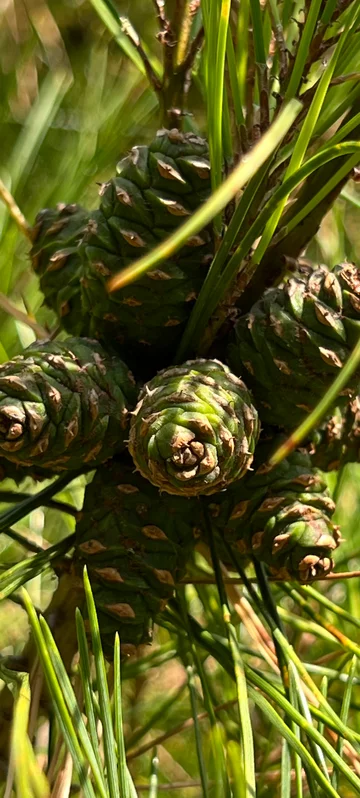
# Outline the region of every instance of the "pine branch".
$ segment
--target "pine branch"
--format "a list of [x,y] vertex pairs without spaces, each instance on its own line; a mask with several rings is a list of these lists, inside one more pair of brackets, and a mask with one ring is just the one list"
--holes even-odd
[[129,39],[136,49],[143,63],[147,77],[151,86],[153,87],[154,91],[158,94],[160,93],[162,86],[161,82],[156,74],[142,45],[138,34],[127,17],[121,16],[120,15],[119,20],[121,24],[122,31]]
[[169,24],[165,14],[165,0],[153,0],[153,2],[155,9],[160,30],[165,32]]

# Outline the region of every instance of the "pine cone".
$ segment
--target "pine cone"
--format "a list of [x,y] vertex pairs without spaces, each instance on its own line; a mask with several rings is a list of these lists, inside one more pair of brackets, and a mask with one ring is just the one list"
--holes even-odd
[[[239,320],[236,329],[236,342],[229,348],[229,363],[234,373],[249,373],[246,377],[253,391],[262,421],[286,428],[292,428],[302,421],[306,413],[312,410],[339,372],[359,337],[360,329],[360,272],[354,264],[342,263],[331,272],[323,265],[305,277],[291,278],[283,287],[271,289],[253,307],[250,313]],[[359,375],[355,375],[349,389],[358,383]],[[349,399],[345,395],[344,404]]]
[[40,287],[44,295],[45,303],[56,312],[65,330],[76,336],[89,334],[89,318],[85,314],[82,306],[81,283],[83,268],[79,247],[87,227],[89,213],[82,206],[58,204],[55,209],[44,209],[38,213],[32,232],[33,245],[30,254],[33,267],[40,278]]
[[125,439],[128,433],[128,409],[134,405],[136,394],[132,376],[123,362],[117,358],[108,356],[98,342],[87,339],[68,338],[65,342],[37,342],[0,368],[0,454],[12,462],[25,467],[35,466],[56,471],[94,467],[125,447]]
[[173,594],[175,584],[184,572],[186,563],[199,535],[196,520],[199,513],[197,500],[159,494],[158,490],[138,474],[134,474],[132,462],[121,459],[111,461],[98,469],[93,480],[86,489],[83,511],[76,528],[76,543],[75,558],[77,571],[81,576],[83,565],[87,565],[97,609],[103,644],[107,655],[112,656],[115,631],[119,631],[123,654],[131,653],[136,645],[151,641],[151,621],[162,611]]
[[140,395],[138,404],[132,416],[129,448],[138,469],[152,483],[168,493],[192,496],[217,492],[245,474],[251,463],[259,432],[257,414],[245,385],[217,360],[201,360],[187,361],[182,366],[170,368],[161,372],[145,386]]
[[86,252],[85,275],[83,282],[84,303],[91,316],[91,333],[98,339],[112,342],[121,353],[125,347],[126,357],[135,369],[137,361],[149,367],[148,374],[167,364],[168,356],[174,352],[182,334],[212,258],[213,248],[209,232],[204,231],[190,239],[180,252],[133,283],[109,295],[106,285],[110,277],[153,248],[191,215],[211,193],[210,168],[207,142],[193,134],[183,134],[176,130],[160,130],[151,146],[137,146],[118,165],[119,175],[101,188],[101,209],[91,215],[86,236]]
[[336,470],[348,462],[355,463],[360,462],[360,395],[356,394],[348,403],[345,409],[335,408],[330,418],[317,430],[313,432],[310,451],[313,465],[324,471]]
[[304,451],[295,452],[277,466],[271,468],[266,464],[270,453],[280,444],[280,440],[267,444],[260,444],[257,449],[254,471],[248,473],[244,479],[229,486],[227,490],[207,501],[214,528],[219,536],[242,557],[252,555],[269,567],[270,573],[280,579],[296,579],[305,583],[333,569],[332,552],[340,543],[339,529],[331,521],[335,506],[321,477],[312,466],[309,455]]

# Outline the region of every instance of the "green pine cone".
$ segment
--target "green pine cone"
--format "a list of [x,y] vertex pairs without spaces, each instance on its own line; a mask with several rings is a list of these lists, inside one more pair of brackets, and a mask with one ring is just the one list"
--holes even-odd
[[[245,368],[249,376],[245,377],[253,391],[262,421],[288,428],[295,427],[318,402],[339,372],[360,335],[360,271],[354,264],[342,263],[331,272],[324,266],[301,277],[292,277],[283,287],[270,289],[253,307],[248,315],[239,319],[236,328],[236,341],[229,347],[229,364],[234,372],[243,374]],[[354,375],[350,390],[358,382],[359,376]]]
[[251,397],[242,381],[233,375],[219,360],[200,360],[187,361],[182,366],[169,368],[161,372],[143,387],[138,404],[132,416],[129,446],[134,462],[141,474],[160,489],[173,494],[192,496],[220,491],[233,481],[243,476],[251,465],[259,431],[257,413],[252,403]]
[[128,433],[129,410],[136,400],[136,391],[132,376],[123,362],[117,358],[108,356],[99,343],[90,339],[70,338],[63,342],[34,342],[24,353],[0,367],[0,455],[21,466],[45,468],[55,472],[96,466],[123,449]]
[[121,353],[125,347],[127,359],[136,370],[136,361],[149,366],[149,375],[168,363],[168,355],[175,351],[212,259],[213,249],[210,233],[206,230],[190,239],[180,252],[133,283],[111,294],[106,290],[109,278],[155,247],[196,210],[209,195],[211,190],[208,143],[193,134],[183,134],[176,130],[160,130],[151,146],[136,146],[118,165],[118,176],[102,187],[100,210],[91,215],[86,236],[85,276],[83,282],[84,305],[91,316],[91,334],[101,340],[110,341]]
[[313,465],[324,471],[337,470],[346,463],[355,463],[360,462],[360,395],[356,394],[348,403],[345,409],[337,407],[332,414],[321,427],[313,432],[310,450]]
[[199,535],[196,520],[199,512],[198,503],[195,499],[172,497],[162,494],[140,475],[135,473],[130,459],[115,459],[99,468],[93,480],[86,489],[83,510],[76,529],[75,563],[80,576],[85,565],[87,566],[97,610],[103,645],[107,656],[112,656],[115,632],[119,632],[123,654],[133,653],[134,646],[151,641],[152,621],[162,611],[173,594],[175,585],[185,570],[186,563]]
[[332,554],[340,541],[339,529],[330,521],[336,506],[327,492],[325,483],[313,467],[309,455],[304,451],[296,451],[277,466],[270,468],[267,464],[268,455],[279,445],[280,439],[269,444],[262,443],[257,447],[254,471],[248,473],[244,479],[229,486],[227,490],[208,500],[208,506],[214,528],[218,536],[243,557],[252,555],[268,566],[271,574],[279,579],[296,579],[305,583],[331,571],[333,567]]
[[30,254],[33,268],[40,277],[40,287],[44,295],[45,303],[56,312],[65,330],[75,336],[89,334],[89,318],[84,312],[82,302],[81,278],[83,271],[82,259],[79,248],[88,224],[89,214],[82,206],[58,204],[56,208],[43,210],[38,213],[32,232],[33,245]]

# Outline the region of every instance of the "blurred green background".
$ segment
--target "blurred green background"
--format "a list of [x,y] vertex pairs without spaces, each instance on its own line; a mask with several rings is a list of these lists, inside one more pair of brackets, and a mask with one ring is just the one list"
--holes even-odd
[[[119,47],[88,0],[0,0],[0,174],[31,225],[40,209],[63,201],[84,203],[89,208],[95,205],[99,184],[113,174],[117,160],[135,143],[147,143],[158,127],[157,101],[147,82]],[[182,689],[190,675],[176,658],[127,682],[125,688],[125,729],[130,748],[137,746],[137,729],[149,723],[149,731],[141,735],[147,742],[190,718],[189,727],[170,737],[157,747],[161,765],[160,781],[174,783],[195,780],[195,786],[176,793],[193,798],[202,794],[198,786],[198,771],[188,693]],[[28,259],[29,244],[0,203],[0,363],[16,355],[36,338],[33,328],[20,319],[23,313],[49,333],[57,327],[55,317],[42,303],[42,295]],[[307,256],[331,266],[345,258],[360,261],[360,189],[354,181],[346,187],[308,249]],[[337,570],[360,570],[360,466],[347,466],[341,476],[329,474],[329,485],[338,498],[337,516],[345,541],[337,554]],[[290,638],[304,660],[321,669],[321,663],[344,669],[350,657],[309,622],[291,597],[284,595],[279,587],[276,591]],[[278,795],[278,763],[281,745],[274,729],[254,710],[260,798]],[[52,543],[69,534],[75,525],[73,519],[50,509],[38,509],[14,528],[32,539]],[[337,605],[352,612],[359,625],[343,624],[342,629],[360,644],[360,579],[356,579],[328,582],[320,589]],[[0,647],[4,653],[19,653],[28,631],[24,610],[11,600],[0,607]],[[119,13],[128,16],[155,57],[159,57],[153,3],[146,0],[116,3]],[[221,627],[216,587],[186,588],[191,606],[217,632]],[[215,705],[234,699],[234,685],[212,658],[207,664]],[[52,572],[47,572],[28,586],[36,607],[46,608],[55,584]],[[5,568],[30,554],[2,534],[0,541],[0,568]],[[203,101],[195,81],[189,101],[189,123],[206,133]],[[218,764],[212,757],[215,729],[207,721],[204,725],[204,744],[210,781],[218,778]],[[136,784],[148,783],[151,743],[146,754],[130,761]],[[75,488],[64,491],[60,498],[80,509],[84,484],[78,480]],[[360,733],[360,695],[358,685],[352,693],[352,726]],[[231,741],[234,708],[218,714]],[[171,639],[164,629],[158,630],[155,642],[171,649]],[[257,642],[245,622],[243,644],[256,649]],[[334,678],[328,689],[335,699],[342,694],[340,681]],[[324,618],[339,623],[329,610],[323,610]],[[259,648],[259,668],[265,665]],[[162,703],[174,696],[165,711]],[[163,790],[167,797],[175,791]],[[344,788],[343,796],[352,795]]]

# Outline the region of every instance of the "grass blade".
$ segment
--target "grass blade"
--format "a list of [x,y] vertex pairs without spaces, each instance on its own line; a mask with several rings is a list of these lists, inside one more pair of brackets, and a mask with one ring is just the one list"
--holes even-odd
[[307,58],[322,4],[321,0],[312,0],[307,15],[305,26],[301,36],[300,42],[297,50],[295,62],[292,69],[291,75],[284,99],[288,100],[296,96],[302,79]]
[[[289,662],[289,670],[292,676],[297,695],[298,707],[311,726],[312,720],[308,704],[296,669],[293,662]],[[322,770],[325,776],[329,779],[327,767],[323,753],[320,747],[311,741],[310,745],[312,750],[314,759]]]
[[[245,275],[241,278],[245,287],[248,283],[257,265],[253,258],[250,263],[246,262],[241,266],[256,240],[263,230],[269,217],[286,196],[311,175],[317,172],[320,167],[338,157],[355,152],[359,154],[355,156],[355,161],[360,157],[360,142],[347,142],[326,149],[309,159],[292,175],[281,183],[257,216],[251,226],[242,238],[241,242],[231,257],[227,260],[228,252],[234,241],[237,233],[237,228],[243,222],[254,192],[257,190],[261,176],[261,169],[255,176],[245,190],[224,236],[222,244],[216,254],[209,272],[197,301],[198,313],[201,318],[209,317],[215,310],[220,294],[226,294],[236,277],[246,270],[246,280]],[[181,348],[177,355],[177,361],[183,358],[183,352]],[[196,337],[193,333],[192,340],[196,342]]]
[[[320,745],[328,758],[339,767],[346,779],[354,786],[357,792],[360,788],[360,780],[339,756],[328,742],[291,704],[284,695],[261,675],[245,664],[245,674],[249,683],[248,689],[249,695],[256,703],[253,690],[249,689],[251,685],[264,693],[270,700],[275,702],[313,741]],[[279,630],[275,630],[278,639],[289,659],[293,660],[303,681],[307,684],[325,711],[329,724],[358,750],[358,735],[340,721],[338,716],[309,676],[293,650],[286,640],[282,639]],[[234,680],[233,664],[227,648],[220,641],[215,639],[207,630],[203,629],[193,618],[189,617],[189,622],[195,638],[203,647],[207,651],[219,660],[226,671]],[[315,771],[321,773],[321,785],[325,780],[328,791],[330,787],[329,783],[316,764]],[[299,747],[295,746],[295,750],[301,755]],[[308,755],[313,764],[313,759],[307,750]],[[279,719],[275,709],[275,717]],[[291,741],[294,735],[291,731]],[[284,724],[288,732],[289,727]]]
[[53,560],[60,558],[68,552],[75,540],[75,534],[69,536],[64,540],[58,543],[46,550],[11,567],[1,574],[0,579],[0,601],[9,596],[17,590],[28,581],[43,573]]
[[223,618],[233,661],[240,722],[240,741],[242,752],[242,767],[245,783],[245,798],[256,798],[256,780],[253,736],[247,687],[243,663],[234,626],[231,621],[231,616],[222,577],[211,524],[209,516],[204,507],[205,520],[208,532],[214,571],[223,613]]
[[[249,670],[248,675],[254,685],[260,688],[270,698],[283,708],[287,715],[316,743],[321,747],[331,761],[338,766],[345,777],[358,792],[360,788],[360,780],[351,770],[328,742],[303,716],[297,709],[288,702],[286,698],[270,685],[260,676]],[[297,746],[298,741],[292,731],[288,736],[289,728],[275,711],[275,716],[273,722],[278,729],[282,728],[281,734],[288,740],[292,747],[300,756],[313,773],[318,782],[322,787],[327,795],[333,795],[333,787],[315,762],[312,756],[305,748],[307,755],[305,758],[301,752],[303,745]],[[249,686],[249,694],[255,702],[256,706],[261,706],[261,702],[255,699],[253,689]],[[296,740],[296,744],[294,744],[294,736]],[[256,696],[261,696],[257,692]]]
[[[345,27],[343,31],[327,66],[319,82],[309,110],[305,118],[296,141],[289,165],[285,174],[285,179],[295,171],[301,164],[317,123],[326,98],[331,79],[340,55],[344,48],[351,31],[351,26]],[[254,269],[261,261],[268,247],[274,233],[277,227],[286,203],[285,197],[267,223],[264,232],[252,258],[252,268]],[[356,26],[359,13],[358,11],[353,21]],[[303,39],[309,19],[308,17],[301,43]],[[313,0],[310,10],[309,15],[311,14],[311,9],[316,0]],[[321,198],[318,198],[317,205],[319,204]],[[330,186],[324,191],[330,190]]]
[[296,227],[313,211],[321,205],[323,199],[331,193],[333,189],[337,186],[346,178],[350,177],[354,168],[358,166],[360,160],[360,156],[358,152],[347,160],[332,176],[313,196],[309,201],[302,206],[300,210],[291,217],[286,223],[282,235],[277,236],[277,242],[283,237],[290,234],[292,230]]
[[[187,608],[184,591],[178,591],[179,603],[181,610],[181,620],[186,630],[186,642],[182,641],[179,652],[186,668],[196,743],[200,755],[199,760],[199,767],[201,761],[203,769],[202,784],[206,785],[206,796],[211,794],[204,760],[202,738],[197,711],[197,703],[198,699],[195,680],[196,671],[201,683],[204,705],[209,717],[210,725],[210,740],[212,759],[208,759],[215,782],[213,794],[227,797],[230,791],[224,751],[223,729],[215,713],[209,682],[209,678],[204,668],[203,661],[199,654],[188,619]],[[213,763],[217,764],[213,768]]]
[[[248,690],[250,699],[260,708],[278,731],[289,743],[294,751],[298,753],[304,763],[312,769],[315,777],[324,790],[325,794],[335,798],[339,798],[338,794],[333,788],[320,769],[305,746],[300,742],[269,701],[275,702],[306,734],[322,747],[328,758],[340,768],[342,773],[358,792],[360,785],[360,780],[339,756],[328,742],[289,702],[285,696],[247,665],[245,665],[245,672],[248,682]],[[228,649],[211,635],[207,630],[203,630],[193,618],[189,617],[189,623],[196,639],[205,649],[219,660],[227,672],[234,678],[233,665]],[[345,726],[344,738],[353,740],[353,733]],[[335,725],[337,729],[338,719],[334,712],[335,718]],[[261,693],[265,694],[266,698]]]
[[30,710],[31,694],[28,674],[14,672],[0,665],[0,675],[4,681],[13,685],[14,697],[14,704],[10,745],[10,754],[12,766],[14,770],[14,776],[17,794],[21,798],[47,798],[50,794],[50,786],[45,775],[40,769],[28,736],[28,726]]
[[262,711],[275,728],[277,728],[282,737],[287,741],[295,753],[299,755],[305,766],[312,772],[318,783],[322,788],[325,795],[331,796],[331,798],[341,798],[336,790],[332,786],[313,759],[310,753],[289,727],[285,723],[270,703],[258,692],[249,686],[249,694],[257,707]]
[[94,657],[97,680],[97,685],[103,730],[104,752],[109,792],[110,798],[120,798],[120,791],[116,755],[115,737],[112,722],[112,715],[106,671],[105,662],[101,642],[100,633],[96,610],[89,579],[85,567],[84,572],[84,585]]
[[72,481],[79,476],[79,472],[74,471],[57,478],[50,485],[20,502],[14,507],[0,514],[0,533],[6,531],[8,527],[16,523],[35,509],[41,506],[58,493]]
[[[29,619],[38,653],[54,708],[55,713],[69,751],[72,757],[75,771],[79,780],[80,786],[86,798],[96,798],[92,784],[88,774],[88,766],[78,740],[77,730],[74,726],[52,663],[48,651],[39,620],[29,596],[24,588],[22,590],[22,597]],[[104,792],[104,798],[108,798]]]
[[249,0],[244,0],[241,4],[238,12],[237,29],[236,63],[237,65],[237,76],[241,106],[245,108],[246,98],[247,68],[248,57],[249,29],[250,3]]
[[287,740],[284,738],[282,741],[281,766],[281,781],[280,798],[291,798],[291,758],[289,745]]
[[238,126],[245,124],[244,116],[242,107],[240,89],[237,71],[237,64],[232,37],[231,34],[230,27],[228,27],[227,36],[226,54],[232,98],[234,107],[236,122]]
[[118,769],[120,792],[122,798],[130,798],[130,791],[128,781],[131,775],[128,775],[125,751],[122,711],[121,669],[120,660],[120,639],[117,632],[115,636],[114,655],[114,697],[115,719],[115,732],[117,748]]
[[360,659],[360,647],[356,642],[345,635],[342,631],[337,629],[333,624],[329,622],[317,612],[313,608],[308,601],[309,600],[303,598],[301,594],[296,590],[291,588],[288,584],[284,584],[283,588],[305,612],[308,615],[317,623],[319,628],[321,626],[335,638],[343,649],[348,652],[355,655]]
[[250,0],[250,11],[252,20],[252,24],[254,45],[255,60],[258,67],[265,67],[266,63],[266,56],[263,32],[261,9],[259,0]]
[[353,624],[356,628],[360,629],[360,619],[344,609],[344,608],[332,601],[324,594],[310,585],[299,585],[297,587],[297,591],[307,600],[309,597],[313,599],[345,621]]
[[17,140],[7,164],[7,168],[11,178],[11,189],[14,194],[21,185],[29,173],[37,153],[61,103],[72,82],[72,76],[64,69],[57,72],[49,72],[42,85],[40,93],[28,116],[24,127]]
[[240,719],[241,735],[242,753],[243,761],[242,766],[246,788],[245,793],[246,798],[255,798],[256,792],[256,782],[254,752],[253,736],[249,703],[249,695],[241,656],[236,635],[235,630],[231,623],[228,608],[224,609],[224,620],[228,627],[228,631],[231,650],[234,663],[238,704]]
[[[284,198],[295,190],[297,186],[311,176],[316,174],[325,165],[342,156],[355,152],[360,154],[360,147],[359,142],[346,142],[325,149],[306,161],[296,172],[282,182],[280,186],[276,189],[243,237],[240,244],[228,261],[218,280],[225,290],[230,286],[236,275],[246,270],[246,278],[245,285],[248,284],[257,266],[256,258],[240,266],[250,251],[254,242],[261,234],[271,214],[276,211]],[[287,227],[284,227],[284,236],[287,232]],[[216,297],[217,286],[213,290]],[[201,292],[197,301],[201,302]],[[219,258],[221,252],[221,248],[219,248]],[[360,157],[356,154],[356,160]],[[214,303],[210,303],[212,309]],[[320,223],[320,218],[316,226]]]
[[[43,83],[38,97],[31,109],[21,133],[18,137],[6,166],[8,176],[4,175],[4,179],[13,195],[17,193],[22,187],[27,177],[46,134],[60,106],[62,100],[71,85],[72,78],[68,71],[60,70],[56,72],[49,72]],[[3,292],[7,293],[11,278],[11,260],[2,258],[0,264],[2,276],[1,288]],[[9,216],[8,208],[0,204],[0,241],[4,233]]]
[[[323,696],[327,699],[328,691],[328,677],[325,675],[323,675],[321,680],[320,689]],[[323,736],[325,726],[323,722],[319,720],[318,725],[318,730]]]
[[210,793],[209,793],[207,772],[203,752],[202,737],[198,719],[197,704],[197,700],[194,673],[194,668],[190,660],[190,655],[188,655],[188,663],[186,666],[186,670],[191,707],[194,724],[194,729],[195,743],[200,776],[202,786],[202,790],[204,798],[209,798]]
[[237,741],[233,740],[229,740],[227,746],[227,752],[229,763],[229,767],[231,779],[231,783],[233,798],[246,798],[246,786],[242,764],[242,752],[241,747]]
[[[303,779],[301,759],[297,753],[294,753],[295,784],[296,788],[296,798],[302,798],[303,794]],[[296,687],[294,683],[293,674],[292,670],[289,668],[289,700],[298,710],[298,704]],[[301,736],[299,727],[292,721],[292,729],[296,737],[300,740]]]
[[[341,709],[340,714],[341,721],[346,724],[347,722],[351,699],[353,684],[357,666],[357,660],[356,656],[353,656],[350,667],[348,680],[345,687]],[[331,782],[335,789],[338,789],[339,773],[338,769],[334,766]],[[343,740],[339,735],[337,745],[337,752],[341,758],[343,754]]]
[[50,630],[44,618],[40,617],[40,625],[44,640],[56,675],[68,710],[75,728],[86,759],[92,771],[96,785],[100,795],[104,798],[107,794],[105,782],[102,771],[95,753],[86,728],[69,678]]
[[[207,67],[207,85],[206,89],[208,112],[208,132],[211,169],[212,190],[215,191],[220,186],[222,179],[223,149],[223,136],[224,82],[224,70],[229,21],[230,8],[231,4],[230,0],[221,0],[221,2],[211,2],[209,8],[209,13],[204,15],[205,28]],[[215,229],[219,235],[221,224],[220,208],[214,219]]]
[[[324,103],[331,79],[333,75],[340,53],[346,42],[349,31],[344,31],[319,82],[317,89],[309,110],[306,116],[295,144],[289,165],[285,174],[285,179],[291,175],[295,170],[299,168],[303,160]],[[278,224],[286,202],[285,197],[278,209],[269,220],[253,257],[253,263],[259,264],[269,244]],[[312,8],[318,15],[318,8],[319,4],[318,0],[312,0],[311,6],[298,52],[299,52],[304,38],[306,37],[306,29],[311,16]],[[294,77],[295,66],[292,75]]]
[[[110,0],[89,0],[105,26],[113,36],[114,40],[137,69],[144,75],[146,74],[144,63],[134,44],[130,40],[123,29],[119,15],[116,8]],[[159,77],[161,70],[160,64],[154,59],[152,59],[152,67]]]
[[122,666],[122,676],[123,680],[135,678],[149,672],[151,668],[157,667],[173,659],[177,656],[177,649],[173,640],[169,640],[168,642],[163,644],[156,650],[156,649],[149,654],[142,657],[135,661],[125,661]]
[[96,717],[94,708],[93,695],[91,687],[90,659],[84,623],[80,610],[76,608],[76,620],[77,636],[79,651],[79,670],[81,681],[85,707],[85,711],[87,720],[87,726],[93,751],[100,771],[102,770],[102,766],[99,749],[99,742],[96,725]]
[[156,750],[155,748],[151,763],[151,774],[150,779],[149,798],[157,798],[158,794],[158,775],[159,761]]
[[304,666],[291,645],[286,639],[279,629],[275,629],[274,633],[286,656],[288,661],[292,661],[305,684],[308,686],[317,699],[320,705],[334,722],[338,724],[338,730],[345,738],[350,740],[359,751],[360,749],[357,741],[357,737],[341,720],[324,697],[320,690],[308,674]]

